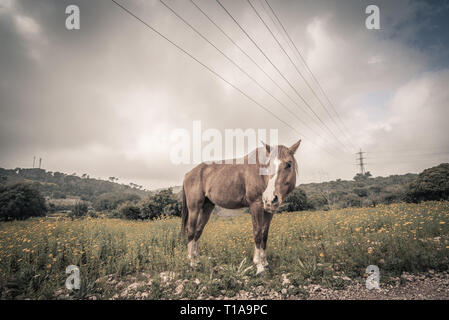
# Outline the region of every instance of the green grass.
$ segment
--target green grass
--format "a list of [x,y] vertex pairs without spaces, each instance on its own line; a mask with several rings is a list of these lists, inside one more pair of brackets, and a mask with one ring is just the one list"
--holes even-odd
[[[154,221],[129,221],[105,218],[73,220],[67,219],[33,219],[0,224],[0,279],[4,298],[54,298],[55,291],[63,289],[66,278],[65,268],[72,264],[80,267],[82,288],[70,297],[83,298],[95,294],[102,298],[109,298],[117,294],[117,288],[102,279],[108,275],[113,275],[114,279],[125,281],[132,276],[146,275],[154,280],[150,285],[142,286],[137,290],[150,292],[147,298],[197,298],[201,293],[204,297],[221,295],[232,296],[241,290],[253,291],[259,286],[278,292],[282,291],[282,274],[289,274],[288,294],[304,294],[302,285],[314,283],[333,288],[343,288],[347,283],[341,276],[347,276],[361,281],[366,267],[372,264],[380,266],[381,281],[387,281],[389,275],[398,275],[404,272],[419,272],[431,269],[438,271],[447,270],[449,265],[449,202],[427,202],[420,204],[400,204],[370,208],[276,214],[271,225],[267,253],[271,269],[263,277],[256,277],[252,262],[253,247],[251,219],[248,214],[229,218],[212,217],[205,230],[200,242],[200,265],[194,270],[190,269],[186,257],[186,244],[179,239],[180,218],[171,218]],[[174,294],[177,282],[166,286],[159,280],[159,272],[175,271],[177,280],[185,280],[183,292],[179,295]],[[195,279],[200,281],[201,285],[194,284]]]

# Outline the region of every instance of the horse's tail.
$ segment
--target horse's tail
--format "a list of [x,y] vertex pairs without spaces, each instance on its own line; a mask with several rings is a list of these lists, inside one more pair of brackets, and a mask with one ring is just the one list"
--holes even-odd
[[188,218],[188,210],[186,200],[186,195],[184,190],[184,186],[183,185],[182,192],[182,200],[181,217],[182,221],[181,226],[181,237],[183,240],[185,236],[185,232]]

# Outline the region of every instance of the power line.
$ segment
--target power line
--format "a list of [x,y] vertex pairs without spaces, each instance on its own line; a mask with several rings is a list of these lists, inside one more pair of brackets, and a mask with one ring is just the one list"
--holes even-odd
[[[241,46],[236,43],[232,38],[232,37],[227,34],[212,18],[210,18],[208,14],[192,0],[190,0],[191,3],[224,35],[228,38],[228,40],[238,48],[258,69],[264,73],[267,78],[268,78],[294,103],[297,104],[274,79],[245,51],[243,50]],[[320,138],[324,138],[312,128],[305,122],[294,113],[282,103],[278,99],[274,98],[281,104],[297,119],[305,126]],[[272,93],[267,92],[271,97]]]
[[[325,106],[321,101],[316,93],[310,85],[297,66],[291,58],[284,48],[265,21],[261,16],[250,0],[247,0],[247,2],[262,23],[269,32],[280,48],[286,56],[297,72],[300,77],[306,84],[311,91],[313,93],[317,100],[325,110],[330,118],[335,122],[335,121]],[[347,147],[321,119],[315,112],[314,113],[323,124],[335,138],[340,143],[346,148]]]
[[366,158],[369,159],[387,159],[390,157],[396,157],[394,158],[401,157],[421,157],[445,155],[449,155],[449,152],[441,152],[439,153],[427,153],[409,154],[391,154],[384,156],[377,156]]
[[[289,86],[296,94],[309,109],[318,119],[325,127],[327,127],[321,119],[310,106],[305,100],[303,97],[291,83],[283,74],[279,69],[265,53],[259,46],[255,41],[246,31],[241,25],[219,0],[215,0],[220,6],[227,14],[236,24],[240,29],[248,38],[262,54],[269,62],[282,78],[286,81]],[[333,133],[330,130],[331,134]],[[337,141],[339,141],[338,139],[337,137]]]
[[269,113],[275,118],[286,126],[293,130],[296,134],[301,135],[305,137],[318,147],[321,148],[332,156],[336,158],[336,156],[331,153],[326,149],[319,145],[315,144],[312,140],[301,133],[295,128],[272,112],[263,105],[250,96],[238,87],[229,81],[219,74],[213,69],[202,62],[197,58],[177,44],[171,40],[166,36],[150,25],[136,15],[124,6],[114,0],[111,0],[114,4],[143,24],[148,28],[167,41],[206,69],[226,83],[248,99],[264,110]]
[[[203,63],[194,56],[174,42],[172,41],[163,34],[140,18],[128,9],[116,1],[114,0],[110,0],[117,6],[143,24],[147,27],[154,32],[191,58],[216,76],[239,92],[241,94],[250,100],[258,106],[264,110],[269,113],[279,121],[291,129],[297,134],[306,137],[295,128],[285,121],[280,118],[253,98],[229,81],[227,80],[215,71],[208,66]],[[327,152],[334,157],[334,155],[323,148]],[[307,138],[313,143],[314,143],[312,139]],[[320,148],[322,146],[316,145]]]
[[[432,161],[441,162],[434,159],[428,159],[422,158],[420,159],[414,159],[409,161],[405,160],[395,161],[396,160],[391,161],[379,162],[370,162],[370,164],[375,165],[384,165],[407,164],[416,164],[426,162],[430,162]],[[448,160],[449,162],[449,159]]]
[[[318,133],[303,120],[299,117],[292,111],[281,101],[265,88],[256,80],[251,76],[223,52],[214,45],[209,40],[190,24],[181,17],[171,8],[166,5],[173,13],[191,28],[199,35],[217,50],[224,56],[233,64],[243,73],[249,78],[253,81],[266,93],[270,96],[292,115],[306,127],[320,138],[326,139],[326,141],[330,142],[327,138],[322,136]],[[269,78],[287,97],[291,98],[268,73],[235,42],[215,21],[211,18],[192,0],[190,1],[205,17],[227,37],[229,41],[237,47],[250,61]],[[313,140],[304,135],[308,139],[313,141]],[[293,99],[293,103],[296,103]]]
[[[297,53],[305,67],[310,74],[317,85],[321,92],[325,97],[331,107],[336,115],[339,121],[346,131],[344,133],[355,150],[355,145],[353,144],[349,134],[345,133],[350,131],[342,120],[334,105],[324,90],[320,82],[316,77],[308,65],[306,61],[287,31],[283,24],[273,9],[268,0],[264,0],[267,5],[274,16],[283,30],[289,41],[286,41],[291,49],[290,43],[292,44],[295,50],[291,50]],[[342,129],[339,127],[340,131]]]
[[384,150],[370,151],[366,153],[373,154],[390,154],[400,152],[419,152],[438,151],[442,151],[449,152],[449,146],[445,146],[447,147],[425,147],[421,148],[405,149]]
[[[253,77],[240,66],[220,49],[215,45],[197,29],[191,24],[186,20],[175,10],[162,0],[158,0],[167,8],[178,18],[189,27],[198,35],[207,42],[214,48],[230,62],[236,67],[251,80],[260,88],[271,97],[276,101],[285,109],[297,119],[302,122],[302,120],[283,103],[270,92],[265,88]],[[310,140],[311,139],[302,134],[305,137]]]
[[187,51],[171,40],[163,34],[140,18],[133,13],[128,9],[119,3],[115,0],[110,0],[120,8],[133,17],[164,39],[174,46],[182,52],[187,55],[191,58],[209,71],[243,95],[265,111],[269,113],[274,117],[285,125],[290,128],[298,134],[301,135],[296,129],[273,113],[271,111],[255,100],[239,88],[223,77],[215,71],[205,64],[199,60],[197,58]]

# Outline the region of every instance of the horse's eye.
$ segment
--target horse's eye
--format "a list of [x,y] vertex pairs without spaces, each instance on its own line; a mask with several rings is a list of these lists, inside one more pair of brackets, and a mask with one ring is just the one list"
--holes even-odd
[[291,167],[291,163],[289,162],[287,162],[285,168],[288,169]]

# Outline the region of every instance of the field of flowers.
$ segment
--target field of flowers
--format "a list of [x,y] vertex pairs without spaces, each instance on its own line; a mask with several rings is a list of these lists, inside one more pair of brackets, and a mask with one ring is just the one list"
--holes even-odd
[[[381,281],[388,281],[389,276],[398,275],[405,271],[416,272],[432,269],[440,272],[449,268],[449,202],[426,202],[421,204],[407,204],[403,203],[373,208],[345,209],[333,211],[312,211],[276,214],[270,230],[267,253],[271,269],[263,277],[256,277],[251,265],[253,249],[251,218],[249,214],[228,218],[212,217],[205,230],[200,242],[200,265],[194,270],[190,270],[186,256],[186,244],[179,239],[180,218],[170,218],[153,221],[132,221],[104,218],[87,218],[73,221],[67,218],[53,219],[45,218],[0,223],[0,281],[2,298],[38,298],[53,299],[56,291],[64,288],[67,276],[64,271],[68,265],[80,266],[81,288],[69,297],[84,298],[95,294],[102,298],[111,298],[115,294],[114,289],[98,279],[114,276],[118,279],[133,275],[145,274],[154,280],[140,290],[148,292],[146,298],[195,298],[201,293],[207,297],[221,294],[232,296],[238,291],[262,285],[280,292],[285,274],[289,275],[288,294],[299,294],[303,283],[314,283],[335,288],[345,287],[345,278],[362,279],[367,265],[376,265],[380,267]],[[162,289],[159,274],[168,271],[174,273],[174,277],[184,280],[185,286],[183,292],[171,293]],[[195,287],[195,282],[203,285]]]

